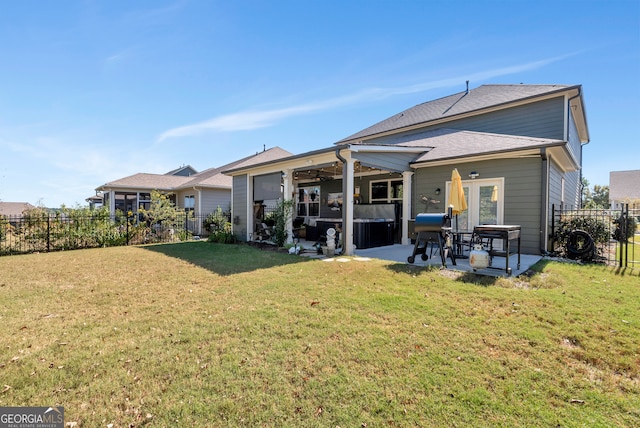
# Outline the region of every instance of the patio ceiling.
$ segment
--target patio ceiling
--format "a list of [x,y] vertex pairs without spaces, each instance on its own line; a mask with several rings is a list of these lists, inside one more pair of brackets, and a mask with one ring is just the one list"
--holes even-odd
[[[299,168],[294,170],[293,175],[294,180],[301,181],[316,181],[339,180],[343,178],[343,163],[338,161],[337,162],[304,168]],[[359,162],[356,162],[354,168],[354,176],[358,177],[360,176],[381,174],[388,173],[393,171],[382,169],[380,167],[364,165]]]

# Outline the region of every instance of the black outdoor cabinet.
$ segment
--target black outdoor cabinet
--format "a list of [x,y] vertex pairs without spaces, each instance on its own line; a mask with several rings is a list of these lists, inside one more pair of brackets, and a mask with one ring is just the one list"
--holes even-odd
[[[363,249],[390,245],[394,245],[394,221],[390,219],[382,219],[378,220],[374,219],[356,219],[353,223],[353,242],[356,248]],[[336,219],[334,220],[325,220],[317,222],[318,232],[320,236],[326,235],[326,231],[330,228],[341,228],[342,224],[342,219]]]
[[390,245],[394,244],[394,220],[382,220],[360,221],[355,220],[354,223],[354,245],[358,248],[370,248]]

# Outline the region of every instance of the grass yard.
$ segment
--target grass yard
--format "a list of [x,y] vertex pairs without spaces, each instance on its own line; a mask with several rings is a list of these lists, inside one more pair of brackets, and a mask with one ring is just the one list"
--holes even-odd
[[327,263],[248,247],[195,242],[143,247],[120,247],[0,258],[0,406],[64,406],[67,425],[80,427],[265,426],[335,427],[480,426],[529,427],[640,427],[640,278],[637,269],[623,272],[602,266],[582,266],[543,261],[529,278],[496,279],[374,260]]

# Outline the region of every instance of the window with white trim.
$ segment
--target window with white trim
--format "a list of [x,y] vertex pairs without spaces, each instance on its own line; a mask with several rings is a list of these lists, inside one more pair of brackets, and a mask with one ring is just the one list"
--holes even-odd
[[184,207],[185,211],[194,211],[195,207],[195,196],[193,195],[186,195],[184,198]]
[[320,217],[320,186],[310,186],[308,187],[299,187],[296,192],[296,214],[300,217]]
[[[485,179],[463,180],[462,184],[467,205],[467,210],[456,216],[453,220],[452,228],[459,230],[473,230],[474,226],[481,225],[488,225],[503,224],[504,212],[504,178],[496,178],[494,179]],[[449,197],[451,185],[451,181],[446,181],[446,188],[445,201],[449,201]],[[447,206],[445,203],[445,210]]]
[[370,184],[369,200],[373,203],[390,203],[394,201],[402,201],[403,197],[403,181],[396,179],[390,179],[386,180],[381,180],[371,181]]

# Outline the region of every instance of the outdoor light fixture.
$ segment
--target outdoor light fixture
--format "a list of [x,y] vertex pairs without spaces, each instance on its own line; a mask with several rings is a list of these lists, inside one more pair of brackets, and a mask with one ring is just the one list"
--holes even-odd
[[435,195],[440,195],[441,190],[440,188],[436,188],[435,191]]
[[475,178],[479,177],[480,174],[479,173],[475,171],[471,171],[469,175],[469,176],[471,179],[475,179]]

